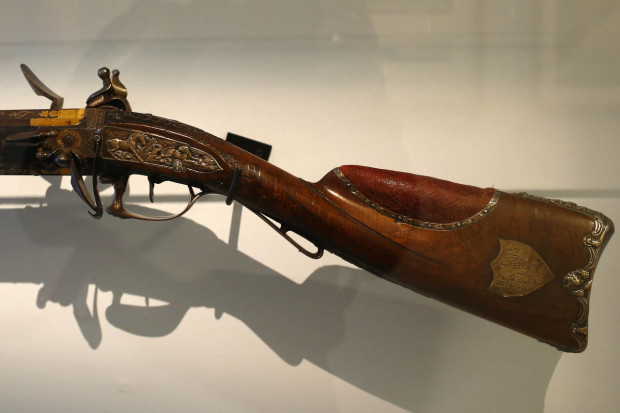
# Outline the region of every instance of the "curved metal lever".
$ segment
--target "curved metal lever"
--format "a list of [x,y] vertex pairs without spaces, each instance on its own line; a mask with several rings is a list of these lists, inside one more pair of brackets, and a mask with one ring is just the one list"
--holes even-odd
[[27,81],[37,95],[45,97],[52,101],[50,108],[52,110],[61,110],[64,102],[64,98],[54,92],[43,83],[31,70],[26,64],[21,64],[20,66],[23,73]]
[[320,247],[315,243],[309,240],[308,241],[312,242],[318,250],[316,252],[312,252],[302,246],[287,234],[287,233],[293,229],[288,228],[282,223],[280,229],[268,218],[260,212],[250,208],[248,208],[258,216],[265,222],[273,229],[290,243],[298,249],[298,251],[309,257],[313,259],[317,259],[321,258],[324,252],[324,248]]
[[127,176],[120,176],[117,180],[112,182],[115,190],[115,197],[111,206],[107,208],[107,212],[111,215],[125,219],[136,219],[148,221],[165,221],[177,218],[183,215],[202,197],[210,193],[208,190],[204,190],[196,194],[189,185],[190,198],[186,207],[180,212],[174,215],[155,217],[151,217],[129,211],[123,206],[123,196],[126,190],[129,177]]
[[96,161],[98,157],[101,144],[101,137],[97,134],[95,137],[94,150],[95,156],[94,156],[92,173],[93,179],[93,184],[92,188],[94,199],[89,194],[81,172],[81,164],[79,158],[75,152],[69,150],[70,156],[69,163],[71,174],[71,185],[80,198],[94,211],[89,213],[95,218],[100,219],[103,213],[103,209],[97,183],[98,180],[97,173]]

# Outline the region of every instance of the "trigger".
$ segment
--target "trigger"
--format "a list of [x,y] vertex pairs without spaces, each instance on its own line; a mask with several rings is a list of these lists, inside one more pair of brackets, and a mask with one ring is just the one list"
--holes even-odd
[[154,187],[156,182],[155,181],[153,177],[149,176],[148,178],[149,184],[149,199],[151,203],[154,203]]
[[154,203],[154,188],[155,184],[159,184],[163,182],[164,180],[157,178],[153,176],[148,176],[149,186],[149,199],[151,203]]

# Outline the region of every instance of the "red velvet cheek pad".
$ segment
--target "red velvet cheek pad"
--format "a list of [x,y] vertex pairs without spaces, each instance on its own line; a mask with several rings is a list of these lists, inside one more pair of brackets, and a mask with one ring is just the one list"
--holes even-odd
[[351,165],[340,166],[341,171],[360,192],[369,199],[393,212],[423,221],[441,223],[449,223],[466,219],[476,214],[487,205],[494,193],[492,188],[483,189],[471,186],[458,184],[452,182],[424,176],[367,167]]

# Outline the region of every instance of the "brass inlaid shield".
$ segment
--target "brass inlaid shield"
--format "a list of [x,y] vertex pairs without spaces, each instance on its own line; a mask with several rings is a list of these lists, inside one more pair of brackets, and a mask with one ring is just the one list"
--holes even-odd
[[500,239],[501,250],[499,254],[490,264],[493,271],[494,278],[488,289],[493,292],[503,297],[524,296],[538,289],[554,278],[553,274],[541,256],[529,245],[513,240]]

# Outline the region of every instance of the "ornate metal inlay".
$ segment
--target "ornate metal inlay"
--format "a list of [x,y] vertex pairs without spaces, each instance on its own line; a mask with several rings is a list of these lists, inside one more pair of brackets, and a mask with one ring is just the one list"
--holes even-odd
[[578,343],[580,350],[584,350],[587,344],[589,301],[593,274],[597,264],[602,248],[605,244],[605,240],[608,233],[613,233],[613,224],[611,220],[599,212],[578,205],[574,203],[555,199],[549,199],[525,193],[515,194],[524,198],[544,202],[551,203],[589,216],[594,222],[594,226],[591,232],[585,235],[583,239],[583,244],[588,252],[588,260],[585,266],[571,271],[564,275],[563,280],[563,287],[571,294],[575,297],[580,307],[580,311],[577,320],[571,324],[569,331],[571,335]]
[[85,116],[85,109],[63,109],[61,110],[47,110],[38,112],[36,117],[31,119],[30,122],[31,126],[61,126],[66,125],[66,126],[79,124]]
[[500,239],[500,251],[498,255],[490,264],[493,271],[494,278],[488,289],[493,292],[503,297],[524,296],[538,289],[553,279],[553,274],[544,260],[530,245],[514,240]]
[[224,152],[219,149],[219,143],[220,139],[198,128],[173,120],[159,117],[148,114],[143,114],[135,112],[113,111],[106,114],[106,124],[112,125],[137,122],[145,123],[160,127],[164,129],[178,133],[194,140],[199,139],[201,144],[209,148],[212,153],[216,154],[233,169],[244,166],[244,164],[238,162],[234,155]]
[[384,207],[369,199],[357,189],[339,169],[335,168],[333,172],[351,192],[355,196],[362,202],[368,206],[376,210],[380,213],[400,222],[406,223],[417,227],[434,230],[453,230],[467,226],[479,221],[493,210],[500,198],[501,192],[496,190],[487,205],[480,211],[474,215],[463,220],[449,223],[441,223],[429,222],[415,219],[402,214],[398,214]]
[[151,136],[143,133],[135,132],[123,139],[113,138],[106,140],[106,148],[109,154],[114,158],[119,160],[140,162],[160,166],[166,166],[178,172],[190,171],[201,172],[213,172],[223,170],[214,157],[207,153],[191,147],[184,143],[165,138]]

